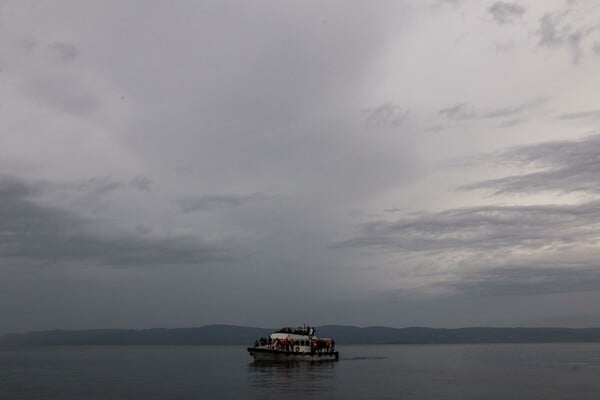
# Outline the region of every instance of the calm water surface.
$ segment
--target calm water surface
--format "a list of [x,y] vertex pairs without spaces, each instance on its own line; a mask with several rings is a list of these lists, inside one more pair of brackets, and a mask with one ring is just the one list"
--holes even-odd
[[146,347],[142,346],[40,347],[0,347],[0,399],[214,399],[239,398],[277,399],[314,398],[353,399],[375,398],[418,399],[600,399],[600,344],[530,344],[523,345],[409,345],[338,346],[341,356],[340,362],[275,364],[253,363],[242,346],[206,346]]

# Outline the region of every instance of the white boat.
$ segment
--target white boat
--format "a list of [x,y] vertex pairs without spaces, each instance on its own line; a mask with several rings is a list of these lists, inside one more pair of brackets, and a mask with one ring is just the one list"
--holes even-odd
[[317,338],[315,335],[315,329],[310,327],[301,327],[297,328],[283,328],[273,333],[267,338],[256,339],[254,347],[248,347],[247,350],[255,361],[297,361],[301,360],[310,361],[335,361],[339,359],[339,352],[335,350],[335,341],[330,338]]

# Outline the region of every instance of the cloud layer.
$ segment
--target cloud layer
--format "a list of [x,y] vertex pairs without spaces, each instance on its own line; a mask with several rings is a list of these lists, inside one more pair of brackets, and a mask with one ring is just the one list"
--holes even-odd
[[594,288],[598,261],[599,195],[598,78],[599,9],[593,1],[476,1],[445,0],[363,3],[334,2],[224,1],[186,2],[44,1],[5,1],[0,7],[0,240],[0,281],[2,329],[172,326],[229,323],[273,326],[298,322],[394,325],[535,324],[572,315],[598,315],[591,307],[600,295]]
[[524,7],[516,3],[512,3],[500,1],[496,1],[495,3],[491,5],[488,9],[494,20],[499,24],[505,24],[514,22],[522,17],[526,10]]
[[[43,193],[45,184],[30,184],[14,178],[3,178],[0,182],[0,230],[3,244],[0,248],[0,258],[5,263],[15,258],[44,265],[84,264],[118,266],[142,266],[155,264],[166,265],[189,264],[201,264],[207,261],[212,261],[226,254],[224,246],[215,244],[210,245],[192,236],[174,235],[159,237],[139,229],[128,232],[103,231],[101,228],[107,221],[97,221],[54,207],[45,205],[36,201]],[[95,195],[99,195],[107,189],[105,184],[100,189],[96,188]],[[115,187],[109,184],[110,190]]]
[[490,189],[498,193],[532,193],[540,191],[550,191],[562,193],[585,192],[600,193],[600,181],[598,177],[600,173],[600,135],[594,135],[581,140],[543,143],[514,149],[505,152],[499,157],[501,162],[513,163],[521,167],[535,167],[542,171],[509,176],[498,179],[489,180],[465,186],[464,189]]

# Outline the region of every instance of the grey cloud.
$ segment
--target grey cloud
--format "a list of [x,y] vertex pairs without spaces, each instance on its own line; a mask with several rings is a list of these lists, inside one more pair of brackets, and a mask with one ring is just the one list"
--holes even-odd
[[462,0],[435,0],[437,1],[433,4],[436,5],[443,5],[448,4],[457,7],[464,1]]
[[102,196],[118,190],[126,189],[127,187],[135,189],[142,192],[148,192],[152,190],[153,181],[145,175],[137,175],[128,182],[116,180],[108,176],[106,177],[94,177],[82,182],[71,184],[56,185],[48,184],[46,186],[61,189],[73,189],[91,196]]
[[546,321],[548,325],[555,326],[584,326],[582,327],[599,326],[600,324],[600,314],[592,312],[588,313],[574,312],[575,313],[565,314],[559,315],[545,318],[544,321]]
[[27,196],[31,196],[36,195],[40,193],[40,189],[39,185],[37,186],[27,185],[22,181],[18,179],[8,176],[0,175],[0,192],[4,197],[11,198],[23,198]]
[[130,185],[138,190],[148,192],[152,190],[152,180],[149,178],[143,175],[139,175],[135,177],[130,181]]
[[14,44],[19,51],[26,54],[31,54],[38,46],[38,41],[33,39],[33,38],[27,36],[21,38],[14,43]]
[[192,264],[213,261],[225,256],[226,250],[223,245],[209,244],[198,238],[192,236],[174,235],[153,236],[135,229],[133,233],[110,232],[102,233],[102,229],[98,229],[99,222],[67,211],[42,205],[38,198],[43,192],[44,185],[27,183],[14,178],[4,178],[0,183],[0,235],[1,239],[0,258],[3,263],[18,259],[33,263],[52,264],[87,263],[91,264],[121,266],[141,266],[153,264]]
[[595,42],[593,46],[592,51],[593,51],[595,55],[600,55],[600,42]]
[[510,116],[523,113],[537,108],[545,104],[550,99],[546,97],[540,97],[519,105],[513,107],[509,107],[494,109],[481,114],[481,118],[487,119],[490,118],[498,118]]
[[488,119],[501,118],[518,115],[531,111],[540,107],[548,102],[549,98],[545,97],[538,97],[524,103],[514,106],[492,109],[485,111],[479,111],[475,109],[475,107],[465,103],[461,103],[442,109],[437,113],[449,119],[461,121],[462,120]]
[[393,207],[393,208],[384,209],[383,212],[386,213],[393,213],[404,212],[408,211],[404,208]]
[[60,42],[56,42],[48,46],[59,56],[59,58],[64,62],[70,62],[74,60],[79,54],[78,49],[73,45],[68,43]]
[[508,41],[498,42],[494,43],[494,47],[496,51],[501,52],[508,52],[514,50],[516,46],[516,43],[512,40],[506,40]]
[[518,106],[519,107],[505,108],[493,110],[481,115],[482,118],[489,118],[487,119],[493,118],[504,117],[513,115],[522,112],[522,107]]
[[184,213],[188,213],[196,211],[204,211],[237,207],[260,200],[265,199],[265,196],[258,194],[254,194],[250,195],[218,195],[182,198],[177,202]]
[[516,119],[511,119],[504,122],[499,126],[503,128],[508,128],[522,123],[527,121],[527,119],[525,118],[514,118]]
[[419,252],[456,251],[475,251],[509,249],[538,249],[553,245],[567,245],[600,238],[600,201],[578,205],[486,206],[449,210],[437,213],[404,218],[394,221],[377,221],[364,224],[358,236],[336,244],[341,247],[379,247],[397,251]]
[[571,10],[567,9],[566,10],[545,14],[540,18],[539,27],[536,33],[539,37],[538,44],[539,47],[557,48],[567,48],[571,54],[571,60],[573,64],[578,64],[583,56],[582,41],[592,33],[598,29],[600,25],[596,24],[591,26],[574,27],[572,21],[567,18],[571,14]]
[[531,266],[505,266],[461,275],[460,279],[439,285],[461,294],[477,296],[524,296],[587,291],[600,291],[600,265],[561,265],[559,266],[545,266],[541,267]]
[[515,3],[511,3],[500,1],[496,1],[493,5],[488,8],[488,12],[492,15],[493,19],[499,24],[506,24],[511,23],[518,19],[522,17],[526,11],[524,7],[520,5]]
[[99,196],[104,195],[117,190],[123,187],[122,183],[111,179],[110,177],[95,177],[88,180],[75,185],[76,188],[80,191],[82,191],[94,196]]
[[426,133],[431,132],[438,132],[442,131],[447,128],[447,125],[441,124],[437,124],[432,126],[426,127],[420,130],[420,132]]
[[97,109],[100,103],[92,91],[84,85],[77,78],[66,76],[55,76],[51,77],[38,77],[33,79],[26,84],[28,90],[37,101],[49,107],[74,115],[86,115],[91,113]]
[[[9,131],[1,140],[1,171],[48,183],[19,182],[3,191],[0,225],[2,253],[0,291],[6,295],[3,329],[13,329],[18,318],[28,319],[19,326],[28,330],[35,324],[78,327],[110,323],[146,325],[204,323],[222,321],[272,324],[290,317],[290,310],[261,314],[275,298],[306,298],[310,304],[291,304],[293,315],[308,317],[317,308],[327,323],[339,322],[339,307],[313,307],[319,296],[347,300],[349,291],[364,290],[367,297],[394,284],[387,274],[394,267],[401,285],[425,284],[452,276],[488,249],[504,263],[518,264],[518,250],[563,244],[574,247],[587,240],[584,229],[598,230],[591,210],[572,215],[543,206],[536,209],[493,208],[450,210],[444,213],[408,214],[415,207],[426,208],[458,200],[446,187],[451,182],[471,183],[473,171],[431,170],[442,159],[556,135],[570,136],[572,132],[539,132],[527,139],[517,130],[505,135],[476,135],[472,129],[452,129],[451,135],[421,134],[466,122],[484,130],[525,121],[535,113],[542,127],[556,115],[541,115],[531,99],[541,95],[561,96],[562,90],[593,78],[592,68],[565,71],[561,57],[541,61],[526,48],[526,26],[500,31],[487,10],[496,0],[485,3],[447,0],[425,2],[334,2],[150,2],[142,18],[137,2],[40,2],[34,7],[15,1],[14,16],[0,26],[0,43],[6,100],[0,109]],[[573,104],[594,97],[588,84],[579,96],[561,97],[562,112],[594,110],[594,104]],[[325,244],[367,218],[385,220],[360,230],[339,248],[327,248]],[[519,47],[507,61],[493,50],[494,40]],[[417,303],[412,311],[426,324],[436,323],[437,306],[424,313]],[[366,323],[371,315],[348,306],[348,323]],[[579,46],[588,52],[592,44],[579,21],[568,33],[581,32]],[[76,302],[80,317],[49,314]],[[442,270],[443,276],[405,276],[405,270]],[[403,324],[400,313],[387,309],[380,321]],[[481,204],[483,193],[458,194],[472,204]],[[67,268],[18,268],[45,263],[69,264]],[[119,321],[112,320],[116,303],[127,304]],[[569,16],[559,20],[555,33],[575,20]],[[561,39],[552,49],[564,53],[570,44]],[[151,265],[155,267],[119,269],[105,265]],[[515,100],[503,104],[501,92],[507,88]],[[13,43],[23,37],[33,38],[20,49]],[[87,293],[83,280],[102,289]],[[537,25],[531,27],[533,46],[538,42]],[[283,201],[271,201],[269,193],[282,193]],[[461,323],[479,322],[479,318],[462,316]],[[365,136],[365,126],[383,134]],[[234,242],[204,239],[232,236]],[[462,68],[469,58],[479,60],[469,68]],[[64,303],[51,300],[66,291]],[[179,268],[164,268],[158,263],[179,264]],[[389,212],[369,210],[376,203]],[[34,303],[44,303],[48,308],[33,310]],[[488,180],[484,168],[473,173]],[[428,115],[425,110],[431,104],[440,105]],[[191,305],[205,304],[200,314]],[[534,163],[553,170],[561,166]]]
[[582,34],[579,32],[575,32],[567,37],[567,44],[571,50],[572,56],[572,62],[577,65],[580,61],[582,56],[581,44]]
[[466,190],[479,189],[491,189],[498,193],[530,193],[538,191],[555,191],[566,192],[582,191],[594,193],[600,193],[600,157],[600,135],[594,135],[580,141],[571,141],[549,142],[534,145],[519,147],[501,154],[498,161],[516,164],[522,166],[535,166],[545,168],[541,171],[520,175],[515,175],[481,182],[461,187]]
[[402,125],[408,116],[409,112],[396,105],[388,102],[377,107],[365,109],[363,112],[366,114],[366,118],[365,122],[367,127],[372,128],[396,128]]
[[560,13],[546,13],[540,20],[540,26],[537,32],[540,37],[538,44],[540,46],[553,47],[563,45],[567,36],[571,28],[565,27],[559,29],[560,20],[566,15],[566,11]]
[[101,104],[100,97],[89,84],[89,71],[82,71],[73,63],[79,56],[79,49],[71,43],[60,41],[42,45],[39,40],[23,39],[19,43],[25,54],[10,57],[13,71],[22,71],[21,75],[20,84],[24,91],[37,102],[49,108],[78,116],[86,116],[96,110]]
[[589,110],[591,111],[586,111],[573,113],[565,114],[560,115],[559,118],[564,120],[577,119],[600,118],[600,110]]
[[35,185],[44,191],[48,192],[69,194],[73,197],[83,197],[86,201],[90,202],[94,200],[121,190],[125,190],[129,188],[137,190],[141,192],[148,192],[152,190],[153,183],[151,179],[143,175],[137,175],[129,181],[119,180],[115,179],[110,176],[104,176],[94,177],[81,181],[75,182],[59,183],[44,181],[37,182]]
[[438,114],[443,116],[449,119],[458,120],[471,119],[476,117],[476,114],[470,108],[468,104],[464,103],[459,103],[440,110]]
[[[349,120],[366,116],[360,112],[366,107],[381,105],[365,103],[364,93],[373,89],[366,78],[388,44],[390,32],[398,18],[405,19],[401,12],[390,12],[397,7],[407,11],[406,19],[412,14],[404,3],[357,4],[351,7],[343,2],[320,5],[318,14],[301,4],[283,7],[277,1],[271,4],[279,13],[266,13],[259,7],[250,6],[232,7],[210,2],[202,4],[195,23],[189,22],[156,46],[142,40],[154,63],[168,70],[177,71],[177,87],[158,71],[145,68],[146,61],[128,56],[125,47],[122,56],[136,68],[126,69],[118,67],[111,78],[127,88],[143,77],[145,84],[136,86],[140,97],[139,112],[126,136],[126,148],[161,171],[185,170],[205,187],[208,194],[229,194],[228,186],[243,194],[257,191],[247,184],[258,179],[262,187],[275,187],[277,192],[293,192],[300,189],[308,197],[326,197],[335,209],[340,202],[355,199],[399,182],[412,175],[414,154],[404,142],[405,136],[395,136],[393,145],[380,147],[382,139],[364,142],[363,127]],[[371,123],[388,127],[400,123],[402,112],[393,105],[379,109],[371,119]],[[189,40],[189,35],[218,38],[190,51],[178,45],[180,40]],[[183,66],[176,57],[161,57],[161,52],[172,52],[190,62]],[[131,6],[132,18],[138,18],[138,10]],[[120,58],[115,57],[112,67],[121,65]],[[318,198],[318,207],[324,207],[323,198]],[[166,106],[165,99],[177,99]],[[138,37],[130,45],[138,45]],[[155,32],[163,35],[162,27]]]

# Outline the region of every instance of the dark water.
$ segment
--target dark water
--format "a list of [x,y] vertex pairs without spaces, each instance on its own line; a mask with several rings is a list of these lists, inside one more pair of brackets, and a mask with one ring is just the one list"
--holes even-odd
[[135,346],[95,347],[44,347],[0,348],[0,399],[217,399],[242,398],[275,399],[312,398],[356,399],[374,398],[419,399],[600,399],[600,344],[531,344],[527,345],[428,345],[339,346],[341,357],[339,362],[324,363],[254,364],[242,346],[222,346],[139,347]]

